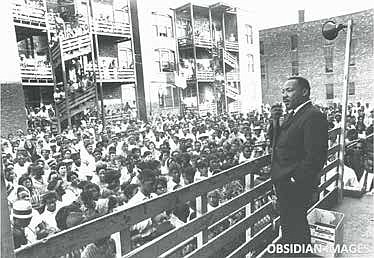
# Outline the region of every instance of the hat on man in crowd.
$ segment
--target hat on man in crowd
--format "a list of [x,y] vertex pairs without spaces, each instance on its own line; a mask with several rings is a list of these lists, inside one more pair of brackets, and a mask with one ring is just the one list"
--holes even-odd
[[32,218],[32,206],[30,202],[25,200],[18,200],[13,203],[13,207],[12,214],[13,218],[24,219],[28,219]]
[[47,161],[47,165],[50,167],[55,166],[57,166],[57,162],[56,159],[52,158]]

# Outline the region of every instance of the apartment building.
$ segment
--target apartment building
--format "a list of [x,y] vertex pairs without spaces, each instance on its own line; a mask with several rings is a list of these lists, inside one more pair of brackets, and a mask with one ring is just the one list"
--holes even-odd
[[258,108],[261,104],[261,97],[259,55],[258,32],[253,18],[244,11],[238,8],[221,3],[205,6],[188,3],[176,9],[175,13],[179,58],[179,72],[187,80],[187,86],[182,92],[182,102],[185,108],[197,110],[201,113],[246,112],[253,108]]
[[349,19],[353,19],[353,28],[351,45],[350,74],[349,78],[348,101],[352,103],[360,102],[364,104],[368,103],[373,105],[374,97],[373,85],[374,81],[373,50],[373,37],[374,33],[373,20],[374,9],[370,9],[359,12],[313,21],[304,21],[304,12],[300,12],[299,22],[294,24],[262,30],[260,32],[261,70],[263,101],[269,105],[281,100],[280,86],[284,83],[287,77],[297,75],[307,78],[311,84],[311,98],[316,103],[324,105],[336,103],[341,103],[342,97],[344,77],[344,66],[346,35],[346,30],[341,31],[336,39],[332,41],[326,40],[322,34],[322,26],[327,20],[332,20],[339,24],[347,24]]
[[201,113],[246,112],[261,105],[260,63],[259,56],[258,32],[255,22],[248,13],[235,7],[220,3],[205,6],[189,3],[176,9],[160,8],[145,1],[127,0],[31,0],[23,1],[13,0],[12,9],[21,66],[22,81],[26,105],[55,104],[57,114],[64,127],[71,124],[72,119],[88,108],[115,110],[126,105],[137,108],[140,118],[145,119],[156,114],[181,113],[187,110],[195,110]]
[[91,107],[97,107],[101,97],[107,109],[116,109],[127,103],[135,106],[135,76],[132,46],[131,18],[129,12],[129,4],[127,0],[29,0],[13,2],[13,16],[21,65],[21,72],[26,104],[30,105],[49,104],[56,104],[56,111],[61,121],[70,125],[72,117]]

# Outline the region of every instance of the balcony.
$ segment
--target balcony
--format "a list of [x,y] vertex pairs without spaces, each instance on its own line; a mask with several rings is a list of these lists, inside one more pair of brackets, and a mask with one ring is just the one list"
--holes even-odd
[[[226,39],[225,44],[225,50],[235,52],[239,52],[239,43],[236,41],[227,41]],[[223,48],[223,43],[222,41],[218,43],[218,46],[221,48]]]
[[26,65],[22,65],[21,68],[22,85],[33,86],[53,86],[53,79],[52,70],[51,66]]
[[[212,40],[209,38],[201,36],[195,36],[194,40],[196,41],[194,43],[196,47],[207,48],[212,48]],[[188,37],[179,38],[178,40],[178,44],[180,48],[187,48],[192,47],[193,42],[192,41],[192,37],[190,37],[186,36]]]
[[232,81],[240,81],[240,73],[236,72],[230,72],[226,73],[226,80],[231,82]]
[[237,42],[225,41],[225,49],[229,51],[238,52],[239,50],[239,43]]
[[13,20],[15,24],[15,25],[29,27],[27,28],[46,29],[45,12],[44,8],[36,5],[28,4],[12,3],[12,8]]
[[81,112],[86,108],[95,104],[96,94],[96,90],[95,85],[93,82],[88,88],[75,91],[76,92],[71,92],[68,94],[68,100],[65,99],[59,102],[57,106],[59,112],[62,116],[62,120],[67,118],[67,108],[66,101],[68,101],[69,110],[70,112],[70,116],[73,116]]
[[[83,34],[72,37],[59,39],[57,42],[54,42],[51,48],[51,57],[53,66],[56,67],[61,63],[61,57],[65,61],[81,56],[86,55],[92,52],[91,45],[91,39],[90,34]],[[62,54],[61,52],[62,49]]]
[[215,114],[217,109],[216,107],[216,103],[206,102],[208,103],[200,103],[199,108],[199,113],[200,115],[204,115],[208,113],[208,112],[212,114]]
[[73,37],[67,38],[62,39],[61,42],[62,55],[63,55],[65,61],[68,60],[81,56],[86,55],[92,52],[91,45],[91,39],[90,34],[81,34],[83,35],[78,35]]
[[[95,66],[96,79],[97,81],[106,82],[134,82],[135,80],[135,73],[134,69],[130,68],[105,68],[101,67],[99,70],[98,66]],[[93,72],[93,68],[91,64],[86,70],[89,72]]]
[[212,71],[200,70],[202,71],[197,71],[196,76],[194,75],[187,77],[187,80],[192,81],[190,80],[195,80],[203,82],[205,81],[210,82],[215,80],[214,72]]
[[53,67],[57,67],[60,63],[61,65],[61,55],[60,46],[58,42],[54,42],[53,46],[51,48],[51,58]]
[[122,36],[127,38],[131,38],[131,31],[130,24],[129,24],[122,22],[107,21],[105,20],[96,19],[92,27],[93,31],[98,34],[112,36]]
[[223,49],[222,50],[223,56],[225,63],[229,65],[232,69],[237,69],[238,65],[238,58],[234,55],[227,51]]
[[226,86],[226,96],[231,99],[235,101],[235,100],[239,100],[239,90],[235,88],[230,86]]

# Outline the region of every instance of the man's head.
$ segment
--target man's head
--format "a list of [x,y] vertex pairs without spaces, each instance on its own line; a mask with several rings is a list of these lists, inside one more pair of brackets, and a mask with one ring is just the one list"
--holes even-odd
[[139,180],[141,184],[140,189],[144,195],[148,195],[153,192],[154,192],[154,186],[156,178],[151,169],[146,168],[141,171],[141,172],[138,176]]
[[294,109],[301,104],[308,100],[309,100],[310,94],[310,86],[309,81],[302,77],[290,77],[281,88],[283,99],[283,101],[285,105],[288,110],[293,109]]
[[43,201],[47,210],[51,212],[55,212],[56,210],[56,206],[57,196],[56,192],[52,191],[49,191],[45,193],[43,197]]
[[30,202],[26,200],[18,200],[14,202],[13,206],[12,215],[14,223],[14,225],[19,227],[24,228],[28,226],[31,220],[32,216],[32,206]]

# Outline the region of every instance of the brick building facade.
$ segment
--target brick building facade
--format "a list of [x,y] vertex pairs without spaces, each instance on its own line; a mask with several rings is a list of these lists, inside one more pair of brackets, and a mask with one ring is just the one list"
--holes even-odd
[[20,72],[20,67],[17,56],[17,47],[14,43],[16,39],[15,31],[12,26],[12,21],[10,9],[5,2],[5,12],[0,18],[0,29],[3,33],[2,46],[3,46],[0,50],[0,56],[4,58],[0,62],[0,69],[2,72],[0,76],[0,90],[1,88],[0,97],[1,103],[0,108],[1,122],[0,120],[1,127],[0,131],[2,137],[6,137],[10,133],[14,133],[18,129],[26,130],[26,122],[25,101],[22,86]]
[[349,93],[348,101],[353,103],[357,102],[374,104],[374,93],[373,89],[374,83],[373,48],[374,25],[373,20],[374,8],[364,11],[331,18],[307,22],[303,22],[303,18],[299,19],[299,23],[290,25],[267,29],[260,31],[261,77],[263,102],[268,105],[281,100],[280,87],[290,75],[298,75],[307,78],[311,84],[311,97],[314,102],[323,105],[340,102],[342,98],[345,44],[346,40],[346,30],[342,30],[334,41],[329,41],[323,38],[321,30],[324,23],[330,19],[338,23],[347,24],[348,19],[353,19],[353,27],[351,51]]

